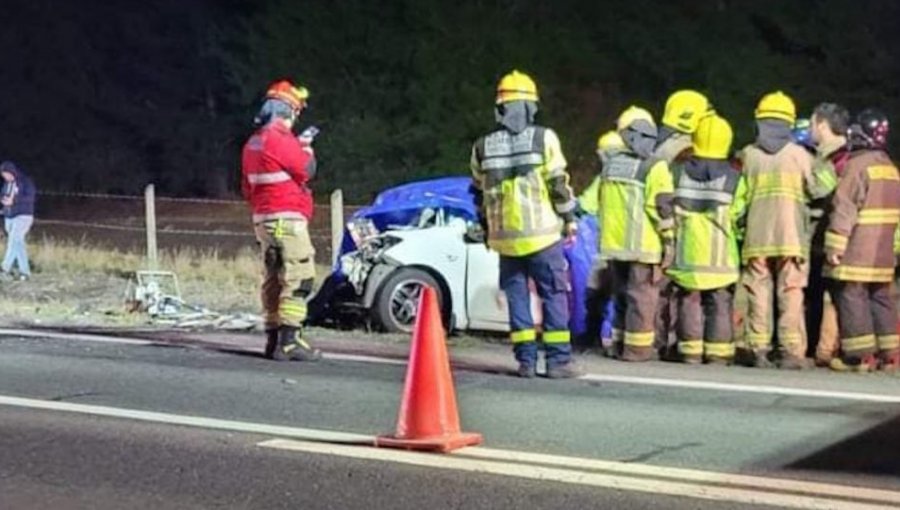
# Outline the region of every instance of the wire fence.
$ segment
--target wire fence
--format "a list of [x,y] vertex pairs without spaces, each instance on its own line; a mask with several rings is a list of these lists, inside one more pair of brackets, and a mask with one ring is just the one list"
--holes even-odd
[[[146,225],[144,196],[132,195],[46,191],[39,193],[32,235],[127,251],[142,251],[146,249]],[[155,197],[157,237],[160,249],[178,250],[187,248],[214,251],[224,255],[234,254],[242,250],[256,248],[248,205],[244,201],[198,198]],[[317,204],[314,217],[310,223],[310,234],[317,251],[317,260],[327,264],[331,259],[331,245],[330,204]],[[361,206],[344,206],[344,216],[349,217]]]

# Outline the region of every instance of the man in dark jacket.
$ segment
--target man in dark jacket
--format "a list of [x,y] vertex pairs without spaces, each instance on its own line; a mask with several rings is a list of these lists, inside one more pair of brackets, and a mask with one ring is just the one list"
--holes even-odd
[[2,190],[0,190],[0,204],[4,218],[4,224],[8,239],[5,255],[0,269],[3,277],[10,278],[13,265],[17,267],[19,280],[27,280],[31,274],[26,245],[26,237],[33,222],[35,195],[35,187],[30,178],[11,161],[4,161],[0,166],[0,176],[2,176]]

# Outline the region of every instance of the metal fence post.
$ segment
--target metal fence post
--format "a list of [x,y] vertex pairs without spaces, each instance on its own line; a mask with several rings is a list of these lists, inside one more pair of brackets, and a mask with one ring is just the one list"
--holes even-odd
[[157,229],[156,223],[155,200],[155,189],[153,184],[149,184],[145,190],[145,210],[146,232],[147,256],[147,265],[149,270],[158,270],[158,264]]
[[344,225],[343,202],[343,195],[341,189],[337,189],[331,195],[330,199],[331,221],[331,238],[332,260],[332,266],[336,265],[338,259],[343,236]]

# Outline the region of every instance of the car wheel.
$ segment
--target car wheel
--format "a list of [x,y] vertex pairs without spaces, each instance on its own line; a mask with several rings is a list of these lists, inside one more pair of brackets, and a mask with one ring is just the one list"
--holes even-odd
[[377,322],[386,332],[411,332],[414,327],[418,308],[418,303],[423,287],[427,285],[435,289],[443,318],[443,305],[445,301],[441,287],[434,277],[422,270],[411,268],[401,268],[390,275],[382,284],[373,311]]

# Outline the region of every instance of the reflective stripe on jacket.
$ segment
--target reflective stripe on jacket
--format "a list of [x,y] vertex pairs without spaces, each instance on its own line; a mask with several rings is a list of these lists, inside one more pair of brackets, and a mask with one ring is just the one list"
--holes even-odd
[[568,183],[569,177],[565,170],[566,163],[557,135],[550,129],[538,126],[529,126],[519,133],[513,133],[505,128],[501,128],[479,139],[473,147],[471,165],[475,187],[482,192],[483,210],[488,226],[488,245],[503,256],[522,256],[537,252],[557,242],[561,237],[564,217],[568,219],[574,214],[576,203]]
[[600,255],[602,259],[657,264],[661,262],[664,238],[671,238],[674,224],[672,206],[673,183],[668,166],[664,160],[652,159],[643,160],[630,153],[619,153],[612,157],[602,170],[598,219],[601,233],[600,240]]
[[900,218],[900,177],[896,168],[884,152],[867,150],[854,153],[848,162],[834,194],[828,228],[825,237],[825,249],[827,254],[841,255],[841,263],[837,266],[825,265],[825,275],[838,280],[868,282],[892,282],[894,274],[894,237]]
[[315,160],[312,149],[300,143],[288,127],[281,122],[276,120],[258,129],[245,144],[242,153],[242,191],[245,198],[251,205],[254,223],[276,219],[304,219],[311,220],[313,215],[313,196],[307,185]]
[[819,183],[812,169],[813,158],[805,149],[794,143],[788,143],[775,154],[768,153],[755,145],[747,146],[742,153],[743,171],[746,178],[748,198],[747,226],[741,259],[746,262],[753,258],[780,257],[795,257],[806,258],[808,253],[809,230],[807,201],[826,196],[831,188]]
[[740,274],[740,258],[738,244],[741,231],[740,224],[746,209],[746,183],[742,175],[724,162],[725,173],[714,179],[706,181],[695,180],[680,168],[676,168],[677,180],[674,202],[676,225],[676,252],[673,264],[667,273],[678,286],[691,290],[708,290],[722,288],[737,282]]

